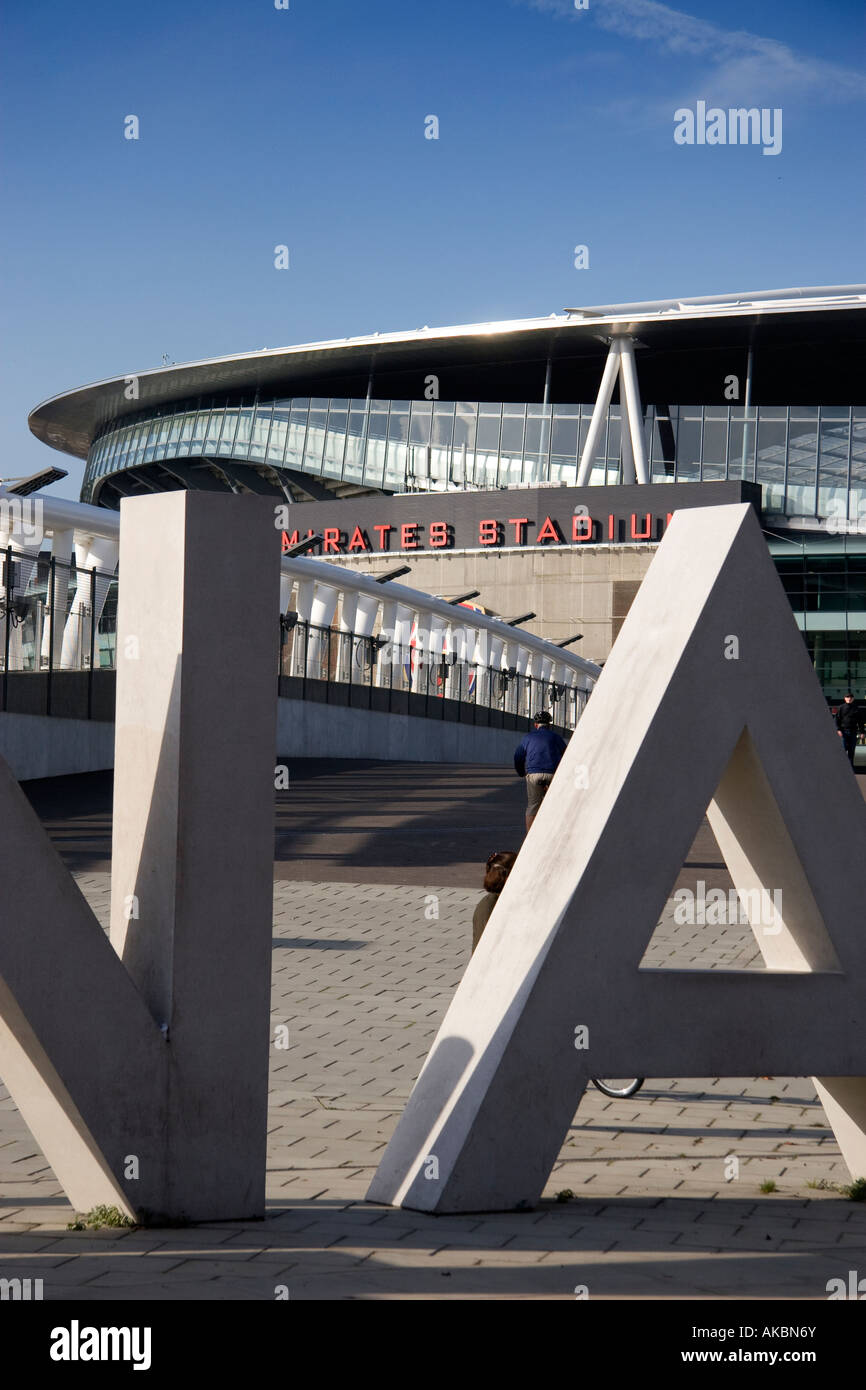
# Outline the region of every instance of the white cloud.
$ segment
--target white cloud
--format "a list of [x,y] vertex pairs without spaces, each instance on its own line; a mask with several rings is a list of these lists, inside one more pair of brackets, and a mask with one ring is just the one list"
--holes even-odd
[[[802,95],[831,100],[863,100],[866,96],[866,76],[854,69],[795,52],[787,44],[742,30],[730,30],[653,0],[591,0],[588,11],[576,11],[572,0],[526,0],[533,8],[571,18],[585,25],[590,18],[599,27],[625,37],[650,44],[673,55],[709,60],[701,78],[704,84],[700,94],[717,103],[745,99],[765,105],[786,96]],[[693,85],[696,74],[690,69],[687,80]]]

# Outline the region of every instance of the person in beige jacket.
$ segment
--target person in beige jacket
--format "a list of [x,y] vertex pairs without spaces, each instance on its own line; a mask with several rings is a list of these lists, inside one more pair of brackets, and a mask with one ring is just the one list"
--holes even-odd
[[483,884],[486,894],[476,905],[473,915],[473,935],[472,952],[477,947],[504,884],[517,857],[516,852],[496,852],[487,859]]

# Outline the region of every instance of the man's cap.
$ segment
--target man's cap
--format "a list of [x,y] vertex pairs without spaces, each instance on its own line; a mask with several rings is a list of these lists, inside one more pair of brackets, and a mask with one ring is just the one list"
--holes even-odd
[[546,711],[539,711],[533,715],[533,722],[537,724],[552,724],[552,719],[550,713]]

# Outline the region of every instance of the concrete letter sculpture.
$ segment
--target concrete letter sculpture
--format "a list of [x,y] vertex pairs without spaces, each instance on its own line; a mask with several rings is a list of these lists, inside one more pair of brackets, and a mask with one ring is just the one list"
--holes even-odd
[[[370,1200],[437,1212],[507,1209],[539,1198],[590,1076],[691,1076],[819,1073],[818,1091],[852,1175],[866,1175],[866,807],[841,749],[807,654],[750,505],[677,512],[658,550],[481,941],[472,958],[367,1195]],[[668,971],[638,966],[707,805],[709,818],[738,891],[766,890],[780,906],[770,928],[750,916],[766,968],[746,971]]]
[[74,1206],[83,1211],[101,1202],[149,1219],[216,1219],[263,1216],[272,921],[273,777],[276,718],[279,548],[271,504],[263,498],[177,491],[122,503],[111,932],[109,942],[57,855],[5,763],[0,762],[0,883],[0,1075]]

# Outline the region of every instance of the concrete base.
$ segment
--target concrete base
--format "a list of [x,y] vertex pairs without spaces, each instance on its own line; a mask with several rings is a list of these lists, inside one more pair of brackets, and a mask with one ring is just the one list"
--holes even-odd
[[[276,756],[381,759],[395,761],[509,765],[513,752],[523,735],[519,732],[443,721],[291,699],[279,699]],[[0,753],[19,782],[103,770],[114,767],[114,723],[14,714],[0,714]]]
[[380,759],[392,761],[510,765],[514,750],[524,736],[522,732],[477,726],[415,716],[373,712],[360,708],[317,704],[309,701],[280,699],[278,703],[277,751],[284,756]]
[[0,755],[18,781],[22,781],[110,769],[114,761],[114,724],[94,720],[79,720],[42,716],[8,713],[0,715]]

